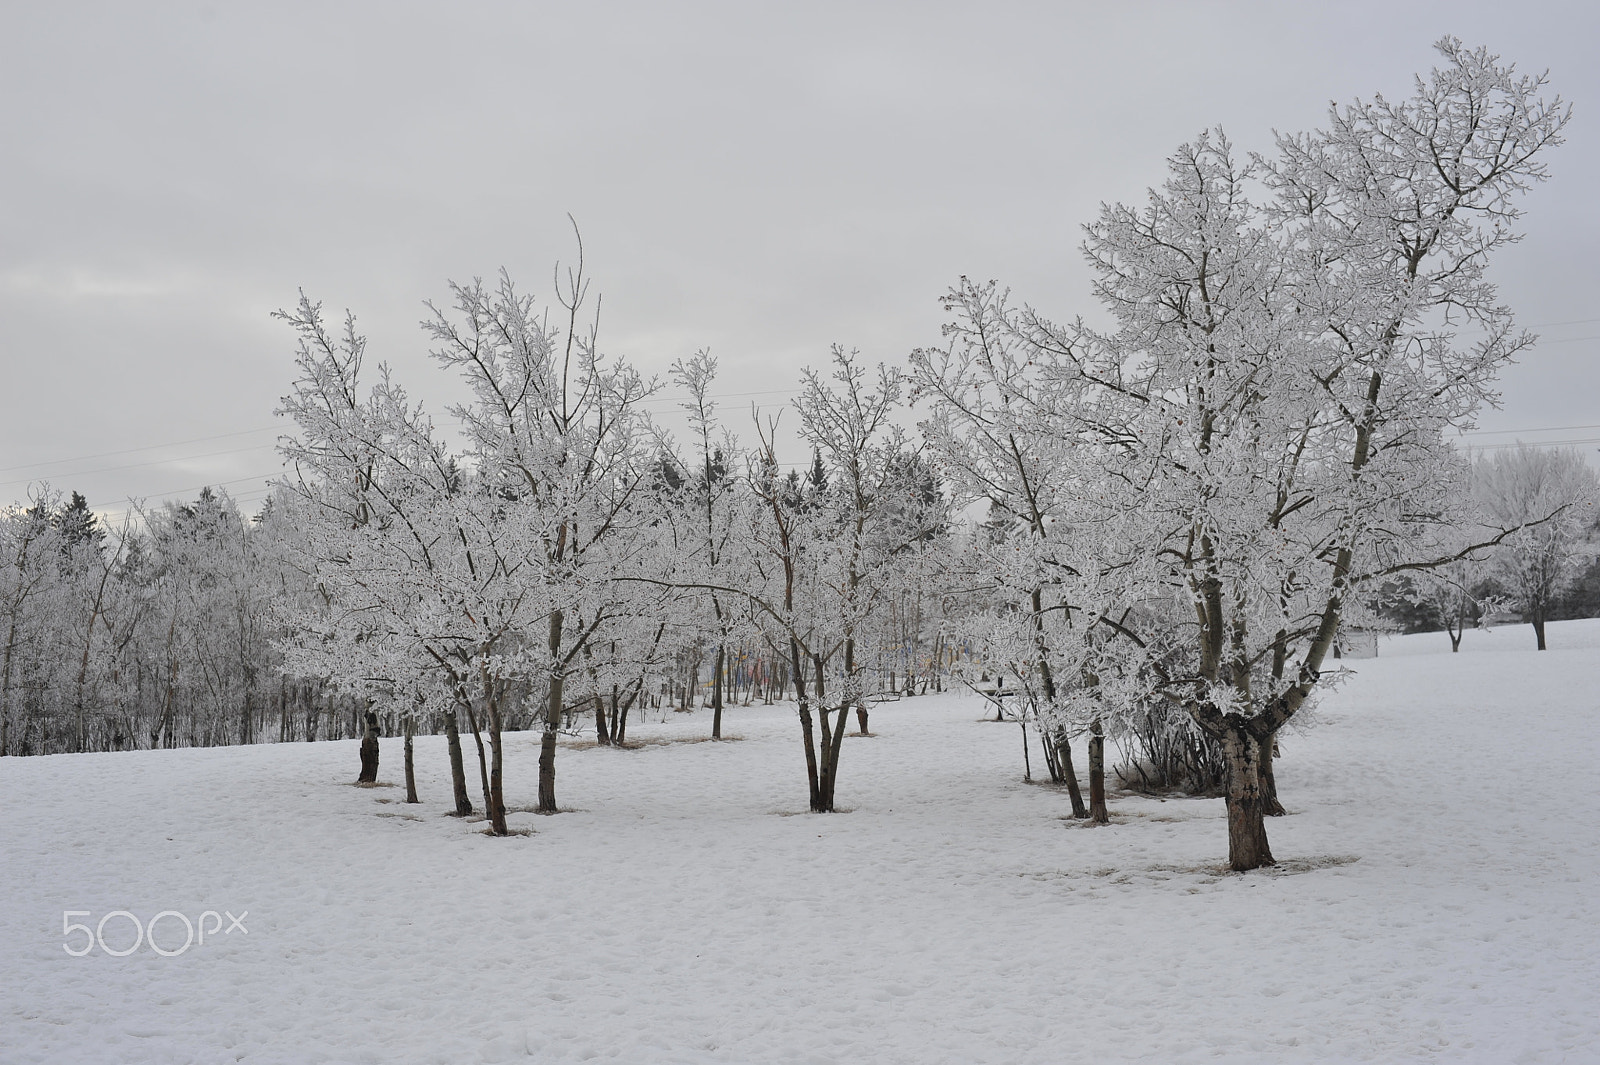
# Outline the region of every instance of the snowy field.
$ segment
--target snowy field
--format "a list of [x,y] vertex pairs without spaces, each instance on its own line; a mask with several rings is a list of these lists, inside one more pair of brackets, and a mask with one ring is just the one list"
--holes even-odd
[[[1600,621],[1553,624],[1548,653],[1536,654],[1528,627],[1470,633],[1455,657],[1442,634],[1393,639],[1320,707],[1315,730],[1285,737],[1278,781],[1291,816],[1269,822],[1278,870],[1228,875],[1222,801],[1113,796],[1113,825],[1093,829],[1071,821],[1063,792],[1022,782],[1019,729],[982,721],[974,697],[919,698],[877,709],[873,737],[846,741],[837,815],[805,814],[804,766],[792,709],[730,710],[731,743],[656,742],[628,751],[569,746],[557,760],[562,816],[511,815],[528,835],[496,840],[445,814],[448,786],[442,739],[418,741],[420,806],[403,806],[403,789],[349,787],[358,767],[355,742],[0,759],[0,1062],[19,1063],[615,1061],[645,1063],[1583,1062],[1600,1060]],[[247,914],[244,926],[175,955],[70,956],[85,934],[62,935],[64,910],[93,926],[111,911]],[[529,808],[535,799],[535,735],[510,737],[508,803]],[[709,732],[705,713],[632,726],[633,739],[689,741]],[[400,781],[400,741],[385,740],[380,780]],[[103,928],[113,950],[133,943],[132,923],[115,916]],[[166,917],[156,933],[164,950],[183,945],[183,922]]]

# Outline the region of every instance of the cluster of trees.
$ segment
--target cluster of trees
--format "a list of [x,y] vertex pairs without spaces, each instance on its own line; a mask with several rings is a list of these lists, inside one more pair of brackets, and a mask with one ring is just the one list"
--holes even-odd
[[289,670],[329,678],[342,692],[438,710],[450,742],[458,810],[471,809],[458,733],[466,721],[477,746],[483,799],[494,832],[504,833],[502,734],[516,709],[540,706],[539,810],[556,812],[556,737],[576,708],[592,707],[600,743],[625,735],[627,713],[689,643],[711,651],[712,738],[719,737],[730,650],[754,648],[758,671],[796,692],[812,808],[831,811],[848,710],[867,728],[866,692],[884,663],[908,683],[924,663],[920,643],[936,615],[922,607],[931,579],[928,548],[948,528],[947,503],[893,415],[900,406],[901,378],[882,367],[871,377],[855,354],[835,350],[831,378],[807,372],[796,410],[814,458],[805,475],[779,464],[776,423],[757,426],[758,446],[746,450],[718,421],[711,391],[716,363],[703,353],[673,368],[687,398],[693,439],[681,450],[643,415],[642,403],[658,389],[623,361],[604,358],[596,344],[597,323],[583,316],[588,288],[580,266],[566,277],[559,319],[540,313],[509,279],[455,287],[452,307],[434,310],[428,328],[440,366],[463,377],[473,399],[450,412],[465,429],[466,449],[450,453],[429,419],[381,366],[366,385],[364,340],[350,317],[335,334],[309,298],[281,316],[299,332],[299,377],[284,407],[299,429],[284,447],[297,472],[283,505],[296,513],[287,557],[320,593],[295,612],[285,645]]
[[245,520],[230,497],[206,491],[190,504],[168,503],[144,514],[141,523],[108,533],[77,492],[65,502],[45,491],[29,504],[0,512],[0,755],[240,743],[345,735],[357,707],[317,678],[284,675],[272,610],[282,596],[306,591],[272,546],[281,533],[281,515],[269,506],[255,521]]
[[1458,533],[1463,543],[1494,527],[1516,530],[1490,550],[1469,554],[1427,574],[1403,577],[1380,590],[1378,613],[1403,631],[1447,631],[1453,652],[1459,650],[1464,630],[1512,610],[1532,626],[1538,650],[1546,650],[1545,625],[1549,619],[1600,616],[1600,557],[1595,540],[1600,531],[1600,480],[1582,453],[1570,448],[1540,449],[1521,446],[1479,459],[1472,465],[1469,518],[1474,524]]
[[[1273,156],[1241,156],[1219,129],[1181,147],[1143,206],[1105,206],[1084,244],[1110,328],[1052,320],[991,283],[962,282],[947,295],[945,344],[915,352],[903,374],[836,347],[823,371],[806,370],[792,411],[810,466],[787,465],[777,419],[756,422],[744,441],[718,417],[715,361],[703,352],[672,367],[691,429],[682,442],[659,430],[644,409],[661,386],[601,351],[582,263],[558,278],[557,312],[543,311],[508,278],[457,286],[425,324],[436,363],[465,382],[471,399],[450,411],[465,441],[454,449],[384,365],[372,369],[353,317],[333,327],[310,298],[280,316],[299,336],[287,481],[260,523],[244,523],[224,498],[160,512],[113,552],[75,532],[69,510],[9,513],[7,603],[63,601],[61,636],[15,624],[5,663],[7,722],[25,722],[27,750],[44,750],[75,723],[75,750],[116,737],[256,738],[270,709],[290,737],[286,678],[314,678],[323,707],[382,707],[395,727],[446,732],[458,812],[473,810],[461,733],[472,735],[483,803],[494,833],[505,833],[503,732],[539,728],[538,809],[556,812],[556,735],[583,714],[601,744],[624,740],[630,710],[705,685],[716,739],[731,677],[752,697],[794,692],[811,809],[833,810],[848,719],[866,733],[872,699],[957,679],[1008,698],[1080,817],[1106,820],[1106,739],[1120,741],[1167,783],[1220,784],[1228,800],[1230,864],[1240,870],[1272,863],[1264,817],[1276,812],[1273,739],[1315,697],[1343,622],[1390,589],[1473,589],[1469,571],[1491,557],[1541,632],[1594,483],[1559,454],[1469,464],[1446,439],[1490,398],[1497,370],[1529,344],[1486,276],[1492,254],[1515,238],[1516,197],[1545,175],[1542,153],[1558,142],[1569,112],[1494,57],[1446,38],[1442,64],[1402,103],[1379,98],[1332,111],[1326,130],[1279,136]],[[36,649],[71,645],[84,647],[78,679],[40,684],[18,662],[62,661]],[[1074,769],[1073,741],[1087,739],[1088,802]]]

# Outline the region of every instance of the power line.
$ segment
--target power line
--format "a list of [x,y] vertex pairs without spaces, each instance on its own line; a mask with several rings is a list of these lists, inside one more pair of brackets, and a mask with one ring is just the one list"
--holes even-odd
[[[197,492],[205,488],[219,488],[242,483],[265,480],[277,475],[282,471],[270,471],[266,473],[221,481],[211,481],[200,485],[168,490],[157,494],[164,498],[169,498],[191,492]],[[114,505],[101,508],[90,508],[100,512],[111,514],[125,514],[133,509],[141,497],[129,496],[116,500]]]
[[1544,328],[1600,322],[1600,318],[1593,318],[1589,319],[1575,320],[1560,322],[1532,323],[1527,328]]
[[[256,451],[269,447],[274,447],[274,444],[263,444],[242,448],[231,449],[195,455],[166,458],[83,471],[68,471],[52,475],[57,479],[65,479],[91,476],[99,474],[196,460]],[[0,483],[0,488],[32,483],[41,480],[53,479],[49,477],[29,477],[23,479]]]
[[1566,440],[1542,441],[1530,443],[1520,441],[1505,443],[1477,444],[1469,444],[1465,446],[1465,450],[1474,452],[1479,451],[1495,451],[1522,448],[1534,448],[1573,447],[1600,444],[1600,437]]
[[[281,423],[272,425],[196,438],[113,450],[67,458],[47,460],[0,468],[0,474],[103,458],[224,439],[274,430],[281,432],[289,427]],[[157,460],[87,471],[67,472],[35,476],[22,480],[0,483],[1,488],[37,480],[83,476],[179,461],[239,453],[273,445],[263,444],[254,447],[205,453],[168,460]],[[771,395],[787,395],[799,392],[799,388],[712,394],[706,397],[710,400],[740,398]],[[643,402],[648,405],[657,404],[680,406],[687,400],[678,400],[665,396],[653,396]]]
[[1572,338],[1554,339],[1541,339],[1537,342],[1539,346],[1555,344],[1561,344],[1600,339],[1600,335],[1590,336]]
[[[797,393],[802,390],[798,388],[757,391],[709,395],[705,398],[711,400],[772,395],[785,395]],[[675,406],[692,406],[692,400],[678,400],[662,396],[653,396],[643,402],[647,404],[671,404]]]
[[234,437],[272,430],[280,430],[284,427],[276,425],[254,428],[181,441],[141,446],[104,452],[64,459],[49,460],[10,467],[0,468],[0,473],[8,473],[18,470],[34,468],[39,466],[58,465],[168,447],[178,447],[190,444]]
[[1499,435],[1505,435],[1519,433],[1534,433],[1596,429],[1600,429],[1600,425],[1579,425],[1575,426],[1551,427],[1498,430],[1480,430],[1458,434],[1464,436]]

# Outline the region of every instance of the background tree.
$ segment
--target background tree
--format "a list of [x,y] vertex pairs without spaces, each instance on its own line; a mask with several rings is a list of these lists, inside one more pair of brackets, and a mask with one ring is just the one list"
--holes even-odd
[[1535,631],[1537,650],[1546,650],[1545,626],[1558,595],[1576,573],[1586,553],[1586,534],[1594,525],[1600,488],[1595,472],[1581,453],[1572,448],[1546,449],[1519,447],[1479,458],[1474,465],[1474,491],[1489,519],[1504,528],[1517,529],[1492,553],[1493,576],[1516,602]]

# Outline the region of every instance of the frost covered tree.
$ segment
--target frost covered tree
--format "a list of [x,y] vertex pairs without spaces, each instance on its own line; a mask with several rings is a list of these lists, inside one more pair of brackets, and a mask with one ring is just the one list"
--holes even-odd
[[855,352],[834,346],[829,376],[805,369],[797,406],[802,437],[814,450],[808,475],[784,471],[777,457],[776,424],[759,426],[760,446],[748,462],[748,536],[742,538],[742,558],[729,564],[738,582],[713,586],[692,576],[679,586],[722,591],[743,601],[749,619],[773,654],[785,661],[796,693],[811,807],[817,813],[834,811],[839,762],[850,710],[858,710],[864,727],[867,672],[875,656],[872,644],[891,603],[899,551],[926,535],[932,520],[924,508],[907,504],[917,495],[904,432],[891,418],[901,401],[901,378],[881,365],[872,378]]
[[581,672],[584,656],[603,640],[607,626],[631,614],[628,595],[615,581],[649,545],[651,516],[647,508],[653,434],[642,404],[657,390],[624,360],[607,358],[597,346],[598,319],[583,319],[588,294],[581,257],[558,293],[563,317],[553,322],[503,274],[497,287],[455,286],[455,315],[435,309],[428,327],[439,363],[459,371],[472,391],[473,402],[452,409],[469,439],[467,454],[495,501],[486,511],[485,529],[510,520],[519,526],[515,548],[495,559],[508,585],[525,589],[518,652],[546,694],[539,768],[538,811],[555,814],[555,755],[568,675]]
[[309,554],[332,607],[322,618],[304,616],[300,625],[321,640],[346,685],[415,683],[372,670],[405,661],[437,674],[478,729],[479,718],[489,734],[489,756],[478,753],[492,831],[505,835],[502,731],[516,701],[533,695],[542,701],[538,810],[555,813],[555,741],[565,713],[568,677],[584,676],[585,660],[628,608],[612,579],[640,546],[650,516],[641,508],[648,471],[648,423],[640,405],[653,388],[624,362],[607,360],[596,347],[596,323],[582,321],[588,286],[580,260],[560,291],[561,317],[553,321],[502,274],[497,285],[452,285],[454,304],[424,322],[438,364],[460,375],[473,399],[451,409],[466,439],[470,475],[464,477],[425,415],[381,366],[377,385],[364,395],[358,382],[365,342],[348,319],[342,337],[332,337],[322,323],[319,307],[303,297],[297,310],[281,315],[300,333],[300,378],[284,405],[301,430],[283,449],[301,472],[296,486],[321,518]]
[[[483,609],[471,615],[475,590],[466,531],[452,526],[471,519],[461,501],[461,476],[421,409],[414,407],[385,367],[379,367],[378,381],[364,392],[365,340],[348,314],[341,335],[330,331],[318,305],[303,295],[295,311],[278,314],[298,332],[297,378],[281,409],[295,420],[298,431],[281,448],[295,470],[284,495],[284,507],[300,517],[283,546],[291,562],[318,591],[318,597],[283,594],[277,603],[287,630],[284,640],[285,667],[293,674],[323,678],[364,701],[377,691],[425,691],[428,677],[452,695],[444,715],[457,815],[470,813],[456,711],[472,714],[473,650],[482,645],[475,620],[491,621]],[[476,727],[486,804],[493,817],[495,784],[483,759],[481,733]]]
[[672,366],[673,379],[688,393],[689,399],[682,404],[689,417],[694,461],[681,460],[682,467],[689,472],[678,492],[678,502],[695,534],[691,554],[698,560],[702,579],[710,590],[704,593],[712,612],[712,635],[715,642],[711,680],[712,739],[721,740],[727,651],[738,630],[736,614],[722,602],[726,594],[714,589],[725,581],[741,512],[736,480],[730,468],[741,461],[736,441],[717,422],[715,402],[708,391],[716,377],[717,362],[704,350],[687,360],[680,360]]
[[[1273,863],[1265,829],[1264,766],[1274,735],[1315,693],[1348,604],[1383,577],[1442,564],[1429,532],[1452,521],[1466,473],[1443,437],[1490,399],[1497,370],[1533,340],[1517,330],[1485,272],[1493,253],[1515,239],[1516,196],[1546,175],[1541,153],[1558,142],[1569,112],[1560,101],[1541,98],[1544,78],[1520,76],[1487,53],[1445,38],[1438,46],[1445,62],[1398,104],[1379,98],[1332,110],[1327,130],[1278,137],[1275,157],[1240,159],[1221,132],[1202,136],[1170,157],[1168,181],[1140,207],[1111,204],[1089,228],[1084,250],[1095,273],[1095,293],[1116,321],[1111,331],[1056,324],[1028,309],[993,316],[986,288],[964,285],[951,296],[958,329],[972,335],[983,315],[1053,383],[1049,440],[1067,450],[1059,461],[1085,471],[1063,515],[1062,610],[1073,616],[1090,695],[1111,675],[1123,686],[1144,675],[1221,743],[1226,759],[1230,866],[1241,871]],[[1152,649],[1140,612],[1159,602],[1182,602],[1188,620],[1179,661]]]
[[1594,470],[1580,452],[1569,448],[1547,449],[1519,447],[1477,459],[1474,468],[1474,491],[1489,520],[1502,527],[1515,529],[1493,552],[1494,577],[1514,599],[1535,631],[1537,650],[1546,650],[1546,621],[1555,598],[1575,573],[1588,534],[1594,526],[1600,487]]
[[62,575],[59,557],[64,544],[59,528],[49,520],[49,503],[37,497],[30,507],[11,506],[0,512],[0,625],[4,626],[0,656],[0,756],[16,753],[16,733],[27,728],[29,692],[38,690],[32,674],[49,637],[48,614]]
[[945,328],[947,344],[941,349],[920,349],[911,354],[915,388],[932,406],[921,427],[930,449],[957,493],[957,505],[986,501],[992,534],[973,541],[966,570],[977,580],[981,573],[997,599],[966,619],[976,628],[964,633],[995,649],[1024,646],[996,631],[1009,623],[1026,625],[1031,652],[1025,665],[1002,653],[1000,667],[1030,679],[1029,691],[1038,693],[1033,706],[1052,775],[1067,784],[1074,817],[1088,817],[1073,762],[1068,721],[1057,713],[1065,687],[1076,683],[1064,630],[1067,614],[1061,595],[1062,579],[1075,571],[1062,554],[1062,538],[1071,533],[1066,508],[1088,490],[1084,475],[1096,467],[1084,465],[1070,436],[1062,433],[1062,376],[1050,372],[1033,339],[1022,331],[1005,293],[994,284],[978,285],[965,281],[944,302],[954,318]]

